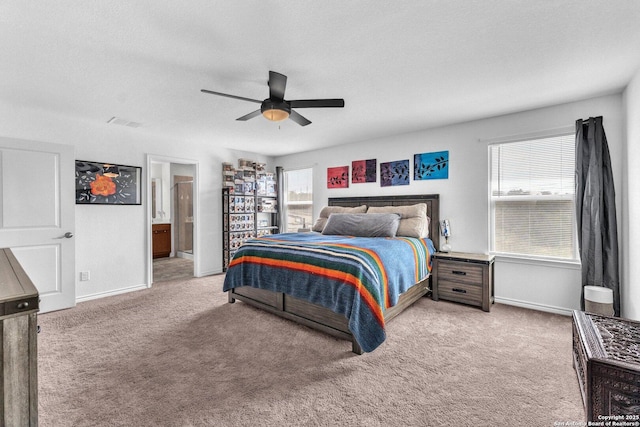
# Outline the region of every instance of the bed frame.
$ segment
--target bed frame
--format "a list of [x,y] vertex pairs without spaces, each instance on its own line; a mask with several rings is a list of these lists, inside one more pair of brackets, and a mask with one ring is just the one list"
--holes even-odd
[[[329,334],[352,342],[352,351],[357,354],[363,354],[362,349],[349,330],[347,318],[324,307],[282,293],[269,291],[248,286],[242,286],[228,291],[228,298],[229,304],[239,300],[300,324],[317,329]],[[439,245],[439,195],[433,195],[359,197],[329,198],[328,205],[333,206],[353,207],[362,205],[373,206],[393,206],[410,205],[421,203],[427,203],[427,214],[430,218],[430,237],[437,249]],[[385,323],[395,317],[420,298],[431,291],[430,277],[416,284],[400,296],[397,304],[384,312]]]

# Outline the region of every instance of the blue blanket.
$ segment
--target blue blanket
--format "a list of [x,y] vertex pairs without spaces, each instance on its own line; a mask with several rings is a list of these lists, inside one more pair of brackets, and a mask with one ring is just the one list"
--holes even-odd
[[396,304],[400,295],[416,283],[428,277],[430,270],[430,254],[435,252],[432,240],[401,237],[391,238],[369,238],[342,236],[329,236],[316,233],[288,233],[248,240],[237,252],[230,264],[226,274],[223,290],[227,291],[235,287],[248,286],[284,293],[328,308],[337,313],[345,315],[349,322],[349,328],[363,350],[369,352],[378,347],[386,338],[384,330],[384,311]]

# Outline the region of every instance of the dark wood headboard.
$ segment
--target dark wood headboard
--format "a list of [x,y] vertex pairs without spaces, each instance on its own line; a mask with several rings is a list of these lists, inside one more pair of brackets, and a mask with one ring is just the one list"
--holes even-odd
[[349,197],[344,197],[328,198],[328,206],[336,206],[353,207],[362,205],[373,206],[393,206],[412,205],[420,203],[426,203],[427,207],[427,214],[430,218],[430,226],[429,237],[433,242],[436,248],[439,248],[440,229],[439,228],[439,194],[430,194],[426,195],[409,195],[387,196]]

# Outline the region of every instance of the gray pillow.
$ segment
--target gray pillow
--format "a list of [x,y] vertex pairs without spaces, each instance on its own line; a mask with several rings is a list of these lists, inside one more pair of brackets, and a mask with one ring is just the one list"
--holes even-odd
[[400,223],[401,215],[393,213],[356,214],[338,213],[331,213],[321,234],[328,235],[341,235],[361,237],[395,237]]
[[367,210],[367,206],[365,205],[354,207],[328,206],[326,206],[322,209],[320,213],[318,218],[313,226],[312,230],[318,232],[322,232],[326,224],[328,217],[333,213],[365,213]]

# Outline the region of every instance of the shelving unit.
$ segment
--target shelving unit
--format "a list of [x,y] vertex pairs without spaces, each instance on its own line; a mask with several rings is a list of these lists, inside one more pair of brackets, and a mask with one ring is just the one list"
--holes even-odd
[[222,194],[223,216],[223,271],[227,270],[229,263],[240,246],[249,239],[279,233],[278,216],[278,201],[275,181],[273,173],[266,173],[264,164],[244,159],[239,159],[237,170],[229,163],[223,163],[223,185]]

